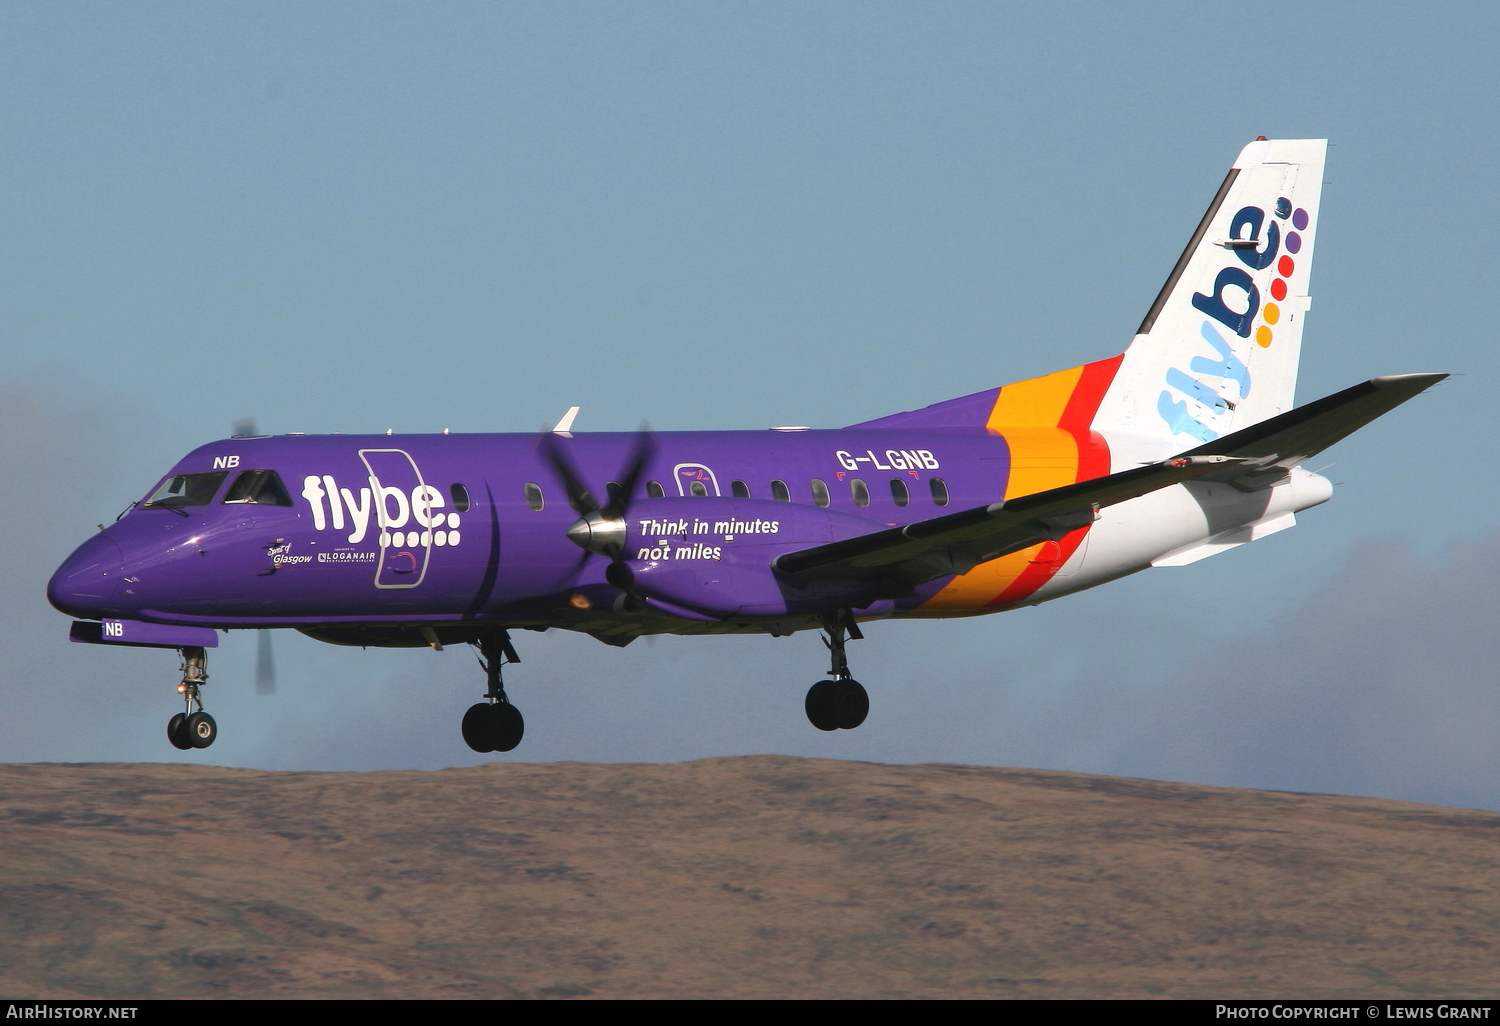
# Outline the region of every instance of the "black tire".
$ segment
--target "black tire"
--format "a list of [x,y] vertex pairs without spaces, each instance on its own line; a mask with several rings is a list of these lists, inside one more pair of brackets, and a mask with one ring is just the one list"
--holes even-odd
[[823,680],[814,684],[807,693],[805,704],[806,715],[813,726],[822,731],[832,731],[839,729],[838,712],[835,697],[836,682],[832,680]]
[[193,748],[205,749],[213,744],[217,736],[217,726],[212,716],[203,711],[199,711],[187,717],[183,727],[184,733]]
[[169,720],[167,728],[167,735],[170,743],[179,750],[190,750],[193,746],[186,732],[185,723],[187,718],[184,713],[178,713]]
[[461,732],[465,743],[473,750],[480,753],[488,753],[495,750],[493,720],[491,713],[492,706],[488,703],[477,703],[469,708],[462,719]]
[[838,681],[833,695],[834,718],[839,729],[854,729],[861,725],[867,717],[869,709],[869,699],[866,691],[861,684],[851,679]]
[[514,706],[507,703],[502,703],[493,706],[494,750],[500,752],[508,752],[514,750],[520,743],[524,734],[524,720],[520,711]]

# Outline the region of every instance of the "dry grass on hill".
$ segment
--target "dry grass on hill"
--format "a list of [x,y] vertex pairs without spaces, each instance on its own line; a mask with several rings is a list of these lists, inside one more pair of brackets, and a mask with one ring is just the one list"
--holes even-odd
[[0,994],[18,997],[320,996],[455,997],[1009,997],[1500,997],[1500,815],[1387,801],[1225,789],[1062,773],[939,765],[892,766],[766,756],[714,759],[675,765],[495,764],[440,772],[280,773],[163,765],[0,765]]

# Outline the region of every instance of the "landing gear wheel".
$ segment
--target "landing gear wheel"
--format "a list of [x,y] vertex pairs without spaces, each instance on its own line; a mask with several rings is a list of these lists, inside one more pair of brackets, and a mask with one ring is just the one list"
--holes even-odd
[[509,752],[518,746],[524,734],[524,720],[521,713],[514,705],[502,703],[479,703],[470,707],[463,719],[461,729],[466,744],[476,752]]
[[805,705],[807,715],[811,723],[820,730],[854,729],[861,725],[868,715],[869,703],[867,692],[856,680],[846,679],[820,681],[811,687],[807,695]]
[[866,691],[861,684],[851,679],[837,680],[833,695],[833,703],[837,725],[841,729],[854,729],[861,725],[867,717],[869,709],[869,699]]
[[186,717],[183,727],[183,734],[193,748],[205,749],[212,745],[217,736],[217,726],[212,716],[200,710]]
[[519,746],[524,734],[524,720],[519,710],[508,703],[500,703],[491,707],[493,711],[491,721],[493,726],[494,750],[500,752],[508,752]]
[[806,715],[813,726],[822,731],[833,731],[839,729],[840,725],[835,695],[838,682],[831,680],[824,680],[816,683],[809,689],[805,702]]
[[185,727],[187,716],[183,713],[178,713],[169,720],[167,728],[167,735],[170,743],[179,750],[190,750],[193,745],[187,734]]
[[473,750],[480,753],[488,753],[495,750],[491,727],[492,719],[490,711],[492,707],[489,703],[477,703],[469,708],[462,719],[461,730],[464,741]]

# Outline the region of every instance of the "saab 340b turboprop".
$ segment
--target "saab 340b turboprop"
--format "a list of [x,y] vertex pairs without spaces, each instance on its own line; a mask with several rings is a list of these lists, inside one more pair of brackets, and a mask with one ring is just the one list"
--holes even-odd
[[826,632],[832,668],[806,695],[806,716],[822,731],[858,727],[870,703],[846,662],[845,643],[869,620],[982,615],[1040,603],[1154,566],[1180,566],[1294,526],[1296,514],[1330,498],[1331,482],[1301,466],[1305,460],[1446,377],[1435,373],[1382,376],[1292,409],[1317,228],[1325,140],[1256,140],[1243,148],[1124,355],[835,430],[573,434],[572,416],[539,438],[522,434],[232,437],[193,450],[116,522],[82,544],[52,577],[47,595],[56,608],[73,616],[72,641],[179,650],[185,710],[172,718],[167,735],[177,748],[208,747],[218,728],[202,705],[207,655],[220,630],[290,628],[327,643],[380,647],[475,645],[488,675],[485,697],[463,716],[462,737],[477,752],[514,749],[524,724],[502,685],[501,665],[517,661],[509,632],[562,627],[622,648],[641,635]]

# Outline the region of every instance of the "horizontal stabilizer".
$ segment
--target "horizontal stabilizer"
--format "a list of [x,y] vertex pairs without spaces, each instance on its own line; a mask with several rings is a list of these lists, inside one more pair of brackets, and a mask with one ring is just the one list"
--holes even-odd
[[1290,468],[1330,446],[1449,376],[1443,373],[1419,373],[1378,377],[1289,411],[1180,454],[1184,457],[1219,455],[1236,457],[1240,462],[1213,475],[1215,479],[1231,480],[1255,477],[1278,480]]
[[1072,530],[1092,524],[1098,509],[1209,474],[1233,462],[1232,458],[1214,455],[1182,457],[895,528],[781,555],[772,564],[777,573],[792,575],[886,578],[895,583],[908,586],[950,574],[965,573],[978,564],[1043,541],[1059,539]]

